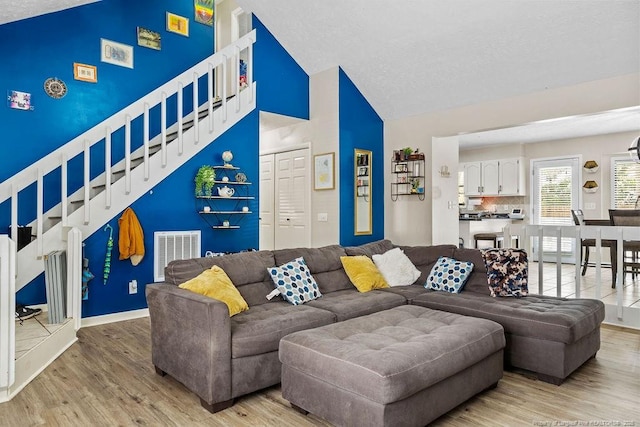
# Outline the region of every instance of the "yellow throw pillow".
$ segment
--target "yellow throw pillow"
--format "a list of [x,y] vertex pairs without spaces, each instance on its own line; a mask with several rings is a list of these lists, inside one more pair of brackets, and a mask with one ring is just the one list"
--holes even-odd
[[223,269],[218,266],[213,266],[212,268],[204,271],[196,277],[186,282],[179,285],[179,287],[224,302],[228,307],[230,317],[249,309],[249,306]]
[[360,256],[341,256],[341,261],[346,273],[351,281],[360,292],[367,292],[375,289],[388,288],[389,286],[386,281],[373,262],[369,257],[362,255]]

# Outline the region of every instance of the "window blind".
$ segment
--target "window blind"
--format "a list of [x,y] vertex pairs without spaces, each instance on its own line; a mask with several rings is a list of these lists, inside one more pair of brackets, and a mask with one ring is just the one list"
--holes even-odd
[[[566,166],[544,167],[539,169],[538,180],[539,196],[538,205],[540,208],[540,225],[572,225],[573,221],[571,213],[572,205],[572,166]],[[543,252],[556,251],[556,238],[546,237],[543,240]],[[571,239],[562,238],[561,252],[570,252],[572,249]]]
[[637,201],[640,196],[640,163],[636,163],[628,158],[622,158],[613,160],[612,177],[613,187],[612,202],[613,208],[620,209],[635,209],[637,204],[640,209],[640,202]]

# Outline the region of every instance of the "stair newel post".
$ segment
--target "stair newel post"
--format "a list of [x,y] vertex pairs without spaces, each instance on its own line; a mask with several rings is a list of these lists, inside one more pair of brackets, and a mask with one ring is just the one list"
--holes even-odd
[[125,192],[127,195],[131,193],[131,117],[127,114],[125,117],[125,145],[124,149],[125,157]]
[[37,207],[37,233],[36,231],[37,239],[37,255],[40,259],[44,255],[43,236],[44,204],[43,176],[42,168],[37,168],[37,199],[36,203]]
[[6,236],[0,236],[0,285],[0,326],[0,388],[7,388],[14,384],[15,380],[15,345],[16,341],[15,336],[15,278],[16,244]]
[[67,280],[67,317],[74,319],[74,327],[76,331],[80,329],[81,325],[81,311],[82,279],[82,234],[78,228],[74,227],[67,233],[67,252],[68,256],[67,263],[68,267]]
[[183,154],[183,88],[183,84],[179,82],[178,86],[177,99],[177,121],[178,129],[177,133],[178,145],[178,154],[181,155]]
[[84,224],[88,225],[90,221],[90,192],[91,188],[90,177],[90,146],[89,142],[85,138],[84,143],[84,204]]
[[162,92],[161,97],[161,164],[163,168],[167,166],[167,154],[166,147],[167,139],[166,122],[167,124],[166,115],[166,101],[167,97],[165,92]]
[[240,112],[240,91],[241,87],[240,82],[240,48],[236,45],[234,48],[234,62],[235,66],[234,73],[234,77],[235,83],[234,81],[235,93],[235,100],[236,112]]
[[213,132],[214,128],[213,108],[214,98],[214,68],[212,63],[208,63],[208,81],[207,79],[208,87],[208,105],[209,127],[209,132]]
[[66,153],[63,153],[61,157],[61,222],[62,226],[67,226],[68,224],[68,167],[67,163],[68,159]]
[[199,128],[198,105],[198,90],[199,92],[198,85],[198,73],[194,71],[193,76],[193,87],[192,85],[193,93],[193,122],[194,140],[194,144],[199,144]]
[[248,88],[250,91],[250,102],[253,102],[254,93],[253,88],[253,41],[252,39],[248,46],[248,50],[247,73],[247,80]]
[[14,242],[18,242],[18,190],[17,185],[14,181],[11,185],[11,238]]
[[106,130],[105,141],[105,206],[108,210],[111,206],[111,183],[112,179],[111,166],[111,128],[107,126]]
[[222,99],[221,105],[223,116],[223,122],[226,122],[227,118],[227,75],[228,71],[227,69],[228,59],[227,55],[223,54],[222,71]]
[[149,106],[146,102],[144,105],[143,124],[143,134],[144,156],[144,179],[146,182],[149,178],[150,171],[149,158]]

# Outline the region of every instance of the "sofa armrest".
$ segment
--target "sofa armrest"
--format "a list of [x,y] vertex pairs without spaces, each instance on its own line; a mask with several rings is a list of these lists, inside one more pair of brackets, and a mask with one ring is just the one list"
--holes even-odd
[[165,283],[147,285],[145,290],[151,321],[152,360],[155,367],[175,378],[209,404],[231,400],[231,340],[230,319],[227,306],[223,302]]

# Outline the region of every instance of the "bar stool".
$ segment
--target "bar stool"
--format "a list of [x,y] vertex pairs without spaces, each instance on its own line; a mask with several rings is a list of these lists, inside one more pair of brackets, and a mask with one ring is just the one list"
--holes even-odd
[[492,248],[496,248],[500,247],[500,243],[504,243],[504,237],[503,233],[475,233],[474,236],[475,244],[475,248],[478,248],[478,241],[488,241],[492,242]]

